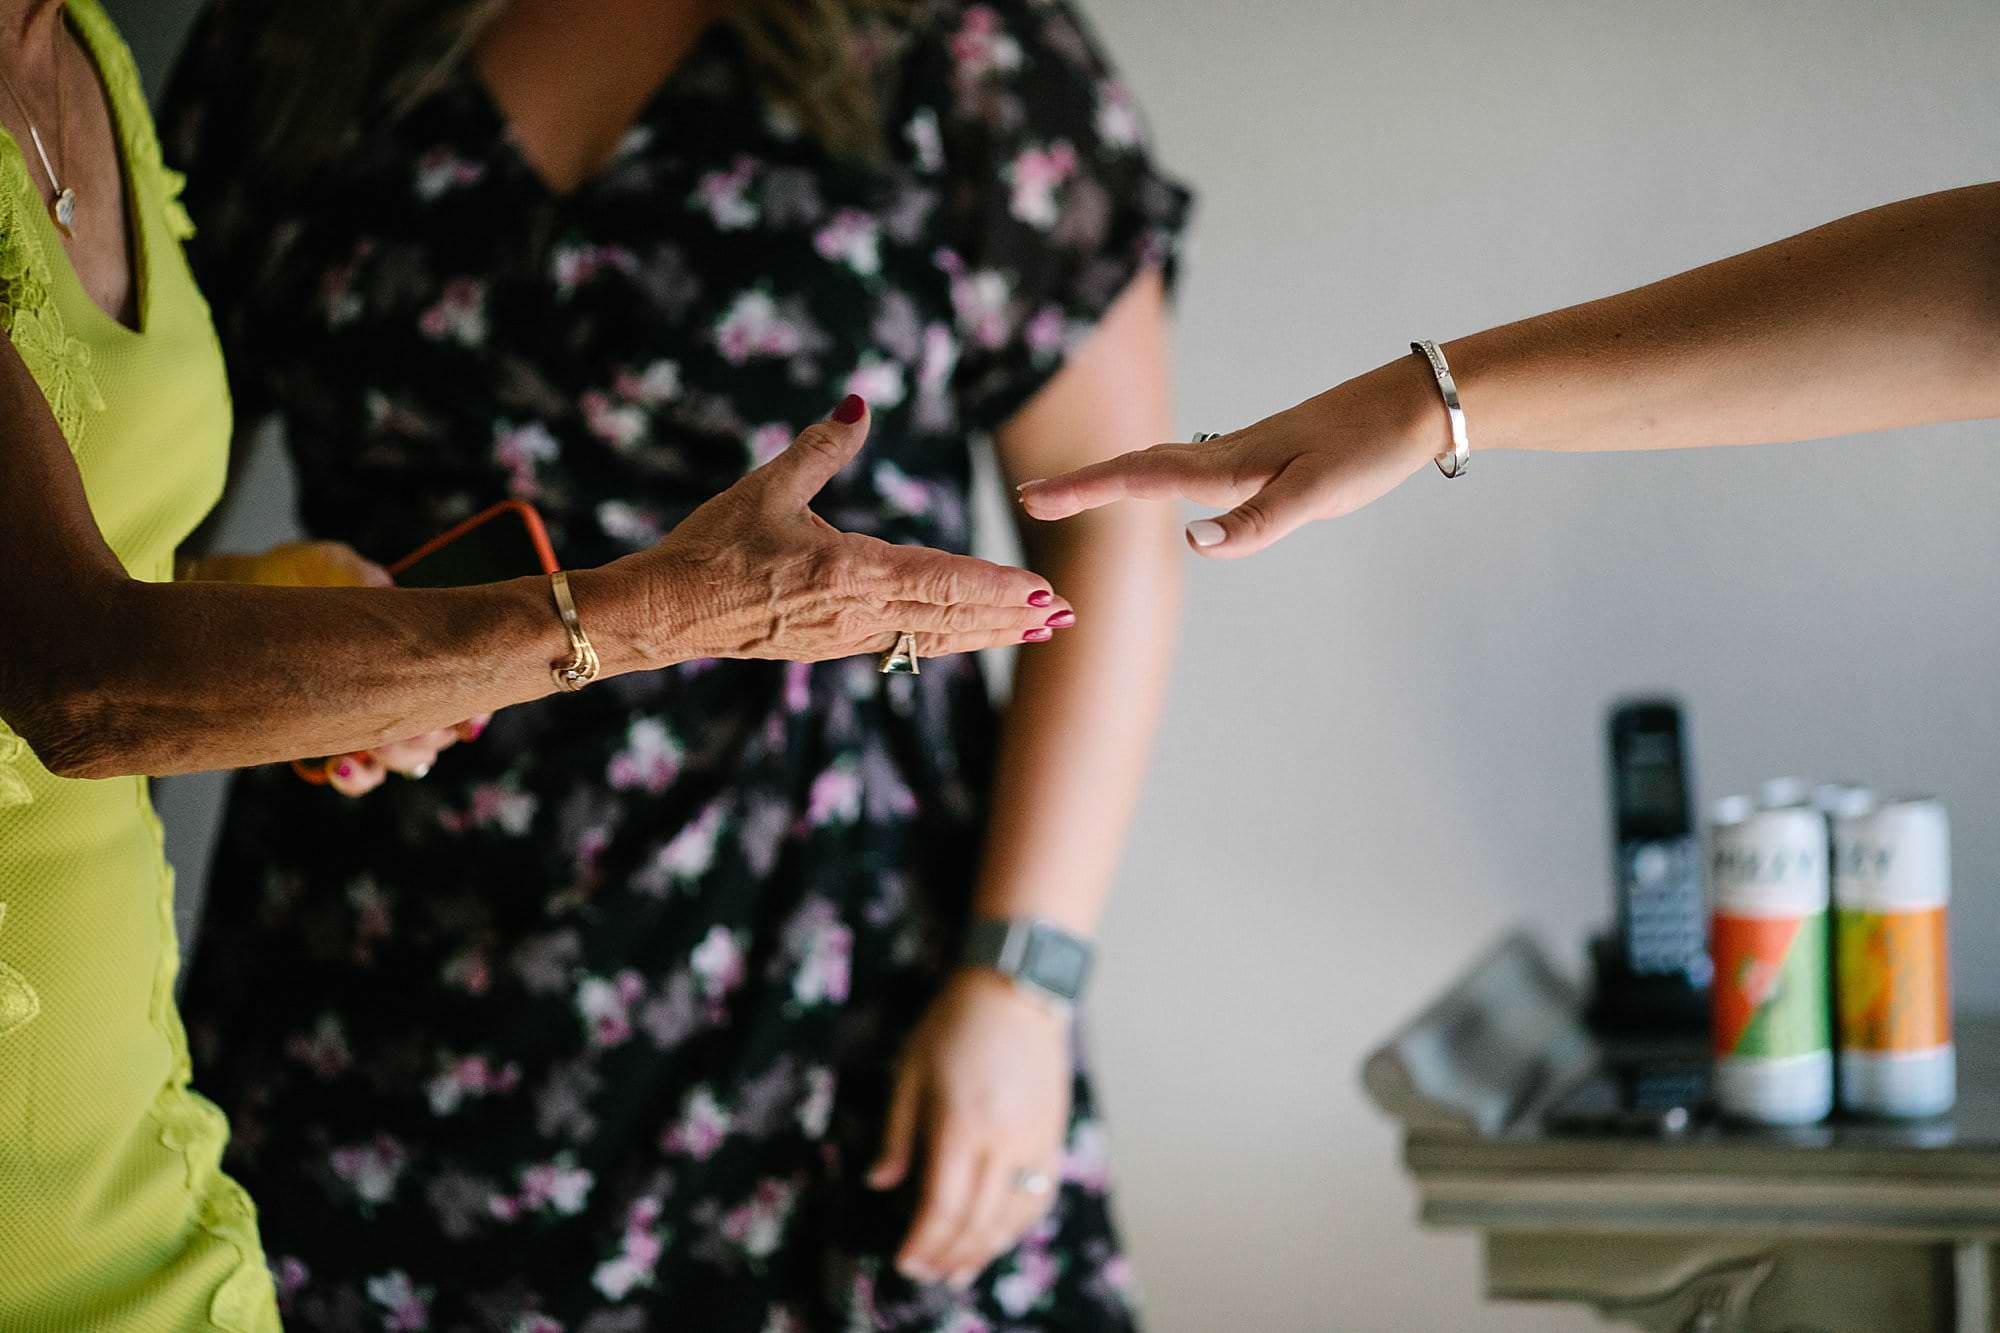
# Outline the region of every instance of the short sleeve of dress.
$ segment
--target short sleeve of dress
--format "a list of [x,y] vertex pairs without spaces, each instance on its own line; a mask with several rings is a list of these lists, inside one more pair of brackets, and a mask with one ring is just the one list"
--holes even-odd
[[1153,267],[1170,280],[1192,202],[1190,193],[1156,167],[1135,100],[1077,11],[1065,0],[947,0],[936,7],[918,54],[911,115],[901,129],[920,166],[940,173],[945,244],[936,259],[950,280],[961,348],[955,379],[966,425],[989,432],[1002,424],[1056,373],[1136,276]]

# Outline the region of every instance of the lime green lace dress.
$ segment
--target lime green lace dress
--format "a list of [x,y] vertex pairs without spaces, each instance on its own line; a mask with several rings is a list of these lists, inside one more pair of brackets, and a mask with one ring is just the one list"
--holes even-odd
[[[217,1166],[227,1132],[222,1114],[189,1091],[189,1059],[172,989],[178,959],[171,914],[172,881],[143,778],[83,782],[52,777],[14,733],[0,723],[0,1329],[10,1333],[276,1333],[278,1317],[249,1199]],[[74,453],[99,527],[135,579],[168,580],[175,549],[216,500],[224,477],[231,415],[218,345],[179,245],[189,232],[129,54],[96,0],[69,0],[70,22],[98,63],[123,145],[135,241],[138,329],[129,328],[100,310],[77,280],[20,146],[0,132],[0,325],[42,389]],[[0,634],[33,634],[33,626],[3,625]]]

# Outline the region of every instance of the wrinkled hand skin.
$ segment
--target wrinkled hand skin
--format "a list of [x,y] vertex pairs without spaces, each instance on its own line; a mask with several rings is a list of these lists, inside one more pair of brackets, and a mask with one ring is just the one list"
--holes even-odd
[[648,588],[648,619],[658,639],[675,643],[674,657],[717,657],[816,662],[891,649],[902,631],[915,632],[920,655],[929,657],[1046,639],[1071,606],[1034,574],[979,560],[838,531],[810,510],[811,500],[859,451],[869,429],[866,413],[851,424],[828,418],[807,428],[785,452],[698,508],[652,549],[624,560]]
[[[387,571],[342,542],[307,541],[280,544],[260,554],[225,554],[197,559],[183,577],[195,581],[230,581],[282,587],[388,587],[394,583]],[[328,785],[344,796],[357,797],[373,790],[393,774],[416,778],[426,775],[443,751],[464,740],[476,739],[490,721],[490,713],[450,726],[373,749],[329,757],[324,766]]]

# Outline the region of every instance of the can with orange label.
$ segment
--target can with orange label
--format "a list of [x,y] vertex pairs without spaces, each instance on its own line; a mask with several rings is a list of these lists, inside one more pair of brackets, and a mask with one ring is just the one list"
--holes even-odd
[[1835,927],[1841,1096],[1844,1107],[1859,1114],[1898,1118],[1932,1116],[1949,1110],[1955,1102],[1955,1054],[1951,1027],[1947,918],[1950,889],[1949,825],[1943,805],[1934,799],[1906,799],[1836,816],[1833,822]]
[[1735,1118],[1772,1125],[1810,1124],[1828,1116],[1833,1104],[1834,1068],[1828,975],[1829,873],[1827,823],[1810,805],[1758,810],[1747,798],[1735,797],[1718,804],[1710,827],[1710,862],[1713,899],[1711,946],[1714,963],[1712,990],[1716,1100],[1721,1111]]

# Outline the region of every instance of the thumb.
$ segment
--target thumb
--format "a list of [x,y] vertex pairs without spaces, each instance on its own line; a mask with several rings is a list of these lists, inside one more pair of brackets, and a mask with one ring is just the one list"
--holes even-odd
[[889,1109],[881,1152],[868,1173],[867,1182],[872,1189],[885,1190],[894,1188],[906,1177],[914,1151],[921,1097],[918,1077],[906,1062],[897,1078]]
[[1221,516],[1189,523],[1186,530],[1188,542],[1197,553],[1210,558],[1226,559],[1251,555],[1275,543],[1316,516],[1316,500],[1304,460],[1295,458],[1256,494]]
[[834,410],[830,416],[807,427],[790,446],[757,471],[763,476],[772,506],[786,511],[805,508],[826,483],[854,458],[869,433],[869,405],[859,395],[849,394]]

